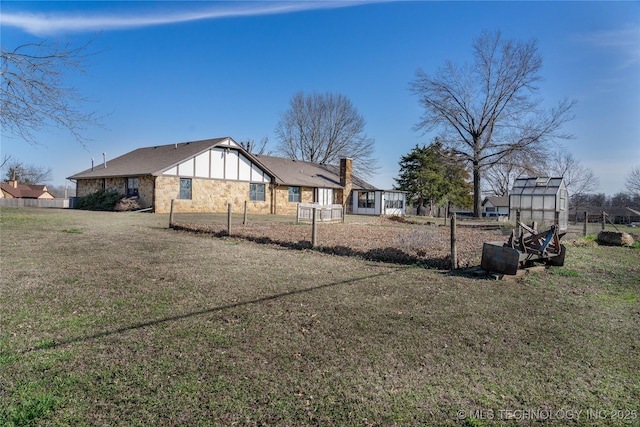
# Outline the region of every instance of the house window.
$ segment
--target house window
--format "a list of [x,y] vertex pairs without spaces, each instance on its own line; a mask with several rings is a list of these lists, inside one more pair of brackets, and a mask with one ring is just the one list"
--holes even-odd
[[301,198],[300,187],[289,187],[288,192],[288,201],[291,202],[300,202]]
[[385,196],[385,208],[388,209],[402,209],[404,201],[403,200],[403,194],[399,193],[386,193]]
[[138,196],[139,183],[138,178],[128,178],[127,181],[127,189],[126,193],[127,197],[131,197]]
[[495,212],[496,210],[496,208],[494,207],[485,207],[485,211],[488,212]]
[[358,207],[361,208],[374,208],[375,202],[375,192],[359,192],[358,195]]
[[182,199],[191,199],[192,197],[192,180],[187,178],[181,178],[180,181],[180,194],[179,198]]
[[265,184],[250,183],[250,200],[253,201],[265,201]]

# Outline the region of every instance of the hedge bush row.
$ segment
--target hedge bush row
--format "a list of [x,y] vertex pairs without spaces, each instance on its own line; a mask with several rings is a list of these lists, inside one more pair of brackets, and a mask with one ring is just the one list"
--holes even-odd
[[89,195],[77,198],[73,208],[85,210],[108,211],[117,211],[136,210],[141,208],[137,200],[137,197],[126,197],[116,191],[101,189]]

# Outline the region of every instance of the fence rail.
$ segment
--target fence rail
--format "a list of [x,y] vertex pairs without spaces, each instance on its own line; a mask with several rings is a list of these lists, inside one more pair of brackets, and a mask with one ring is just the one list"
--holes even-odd
[[69,199],[33,199],[11,198],[0,198],[0,207],[24,207],[47,208],[69,208]]
[[328,205],[310,204],[299,204],[297,211],[297,222],[312,222],[313,218],[313,210],[315,207],[317,214],[317,221],[325,222],[338,221],[343,221],[344,213],[343,205],[337,204]]

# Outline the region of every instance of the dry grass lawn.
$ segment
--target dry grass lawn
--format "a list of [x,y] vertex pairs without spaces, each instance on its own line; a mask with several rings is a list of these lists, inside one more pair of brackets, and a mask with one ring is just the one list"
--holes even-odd
[[[566,266],[539,271],[514,280],[492,281],[430,268],[419,262],[379,262],[356,251],[339,255],[293,245],[170,230],[166,215],[5,208],[0,211],[0,425],[273,425],[284,426],[319,425],[549,425],[606,425],[640,425],[640,249],[605,247],[579,241],[569,246]],[[420,226],[375,223],[363,225],[369,236],[395,236],[392,242],[376,237],[383,248],[398,247],[399,232],[420,237]],[[424,252],[430,253],[429,241],[424,241]]]

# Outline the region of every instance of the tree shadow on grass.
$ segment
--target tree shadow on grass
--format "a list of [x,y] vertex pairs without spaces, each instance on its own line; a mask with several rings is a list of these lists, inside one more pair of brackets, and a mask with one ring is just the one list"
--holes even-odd
[[387,271],[362,277],[348,279],[302,289],[298,289],[240,302],[218,306],[179,315],[171,316],[159,319],[136,323],[128,326],[100,332],[93,334],[71,338],[66,340],[58,341],[47,340],[40,344],[30,348],[18,352],[24,354],[36,351],[53,349],[80,342],[84,342],[123,333],[134,330],[186,319],[198,316],[204,315],[253,304],[259,304],[270,301],[276,300],[290,296],[302,294],[322,289],[351,284],[357,282],[392,275],[404,267],[397,267]]

